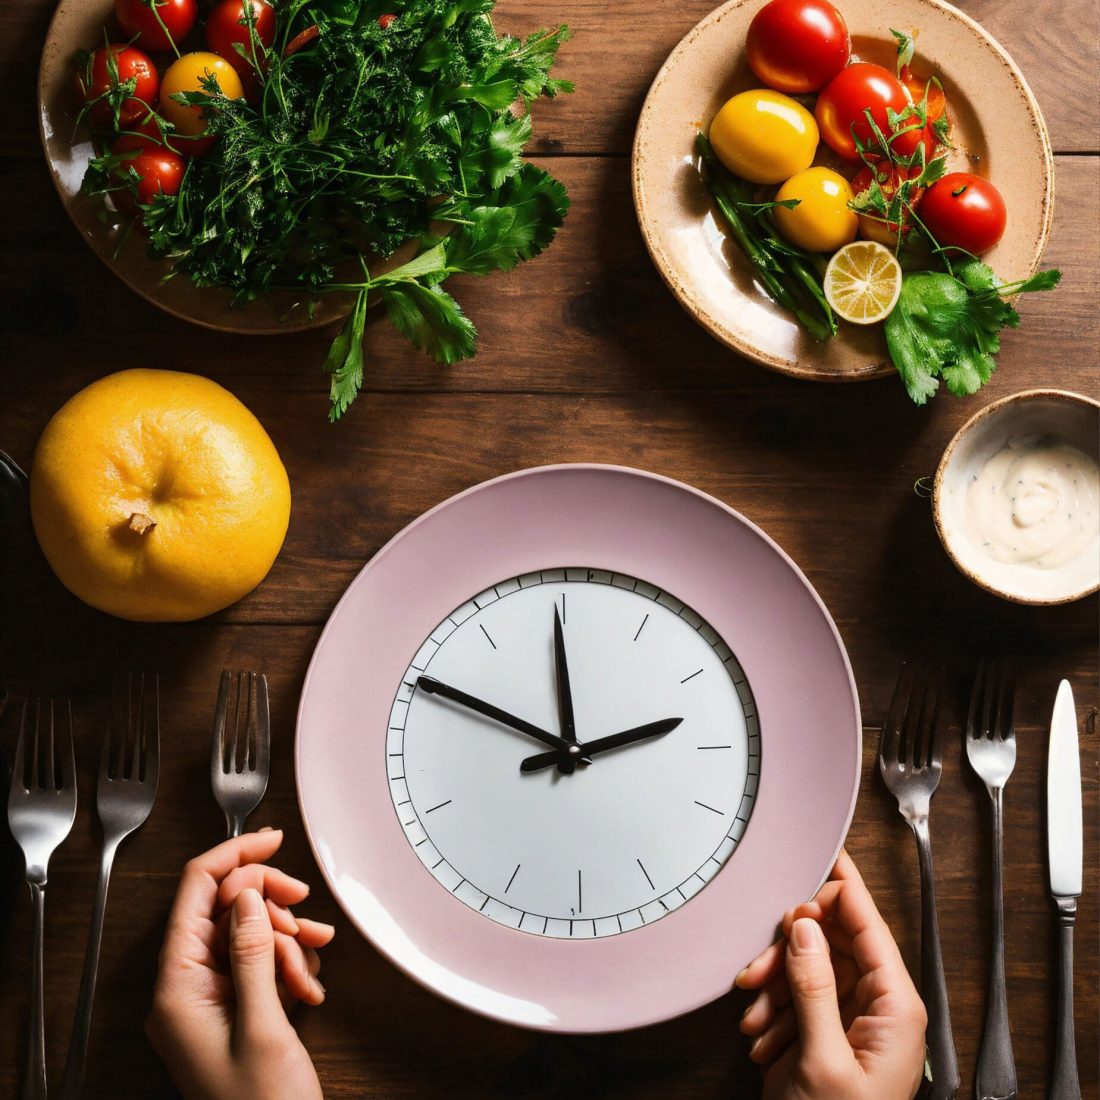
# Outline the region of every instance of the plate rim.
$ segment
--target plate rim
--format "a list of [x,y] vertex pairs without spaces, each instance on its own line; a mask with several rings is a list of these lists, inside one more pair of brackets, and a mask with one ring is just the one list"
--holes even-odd
[[[704,310],[680,277],[678,270],[660,246],[647,209],[642,178],[644,130],[654,110],[654,96],[671,68],[689,52],[695,40],[729,12],[757,0],[727,0],[696,23],[671,50],[648,88],[635,128],[631,149],[631,189],[634,208],[640,231],[653,264],[678,303],[695,322],[715,339],[738,354],[768,369],[791,377],[839,384],[860,382],[892,376],[896,370],[888,360],[849,371],[839,372],[791,361],[772,355],[741,338]],[[1038,101],[1019,67],[1005,48],[977,21],[945,0],[917,0],[968,26],[1002,60],[1029,109],[1041,141],[1045,177],[1042,198],[1042,223],[1030,263],[1029,274],[1034,274],[1043,258],[1052,228],[1055,191],[1055,163],[1049,132]]]
[[[383,944],[367,929],[368,919],[354,913],[349,902],[337,886],[320,850],[321,844],[307,810],[302,775],[303,729],[308,691],[322,657],[323,647],[345,603],[353,599],[355,590],[375,563],[395,550],[413,530],[430,521],[433,516],[471,496],[503,483],[539,476],[590,471],[636,478],[686,493],[722,513],[761,540],[792,574],[823,620],[841,662],[854,719],[851,788],[843,823],[827,864],[815,884],[814,892],[826,881],[847,837],[857,804],[862,774],[863,722],[858,690],[846,646],[826,605],[799,565],[760,527],[721,499],[682,481],[636,467],[598,463],[558,463],[520,469],[474,484],[440,501],[397,531],[359,570],[333,608],[317,640],[302,683],[295,723],[294,768],[297,803],[311,853],[332,895],[351,924],[371,946],[409,978],[441,999],[500,1023],[559,1034],[589,1034],[631,1030],[674,1019],[710,1004],[720,995],[706,990],[690,1003],[678,1003],[674,1010],[659,1014],[624,1010],[623,1017],[611,1026],[576,1025],[562,1026],[556,1021],[521,1021],[503,1009],[465,999],[435,984]],[[732,989],[733,974],[726,989]]]

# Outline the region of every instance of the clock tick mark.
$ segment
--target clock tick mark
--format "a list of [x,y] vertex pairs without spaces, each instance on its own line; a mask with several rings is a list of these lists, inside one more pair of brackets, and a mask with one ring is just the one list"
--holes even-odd
[[518,862],[517,865],[509,879],[504,891],[505,894],[507,894],[516,877],[521,866]]
[[697,676],[701,674],[704,671],[701,667],[700,669],[692,673],[680,681],[681,685],[685,683]]
[[695,747],[699,750],[724,750],[732,749],[732,745],[702,745]]
[[490,899],[488,895],[487,895],[479,908],[479,912],[483,912],[487,904]]
[[456,893],[459,888],[466,882],[465,878],[462,878],[458,884],[452,889],[452,893]]
[[651,889],[655,889],[654,884],[648,872],[640,859],[636,860]]
[[649,617],[648,612],[644,617],[633,639],[636,643]]
[[485,636],[491,646],[495,651],[497,648],[495,643],[486,630],[483,624],[479,624],[480,629]]
[[433,812],[451,803],[454,800],[448,800],[446,801],[426,810],[425,813],[426,814]]
[[657,899],[666,913],[670,911],[669,906],[665,903],[663,899]]
[[713,807],[703,803],[695,799],[695,804],[701,807],[717,814],[720,816],[724,816],[724,812]]
[[445,861],[443,858],[441,858],[434,864],[433,864],[431,869],[434,871],[436,869]]
[[582,887],[582,873],[580,869],[577,870],[577,883],[578,895],[577,912],[579,913],[583,912],[583,906],[582,902],[583,898]]

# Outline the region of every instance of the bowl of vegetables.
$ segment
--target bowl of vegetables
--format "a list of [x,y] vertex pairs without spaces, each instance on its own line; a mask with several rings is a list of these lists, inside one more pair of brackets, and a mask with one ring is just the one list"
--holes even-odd
[[534,99],[572,89],[549,74],[568,29],[540,30],[523,39],[496,33],[490,16],[495,0],[233,0],[60,0],[49,30],[39,72],[39,114],[43,148],[63,205],[87,243],[132,289],[171,313],[198,324],[243,333],[284,332],[346,320],[323,364],[331,375],[331,416],[339,417],[362,383],[364,322],[368,304],[382,303],[391,321],[415,346],[447,364],[474,354],[476,328],[442,284],[452,273],[491,274],[533,257],[549,244],[565,216],[569,198],[560,182],[522,158],[533,127],[527,109]]
[[730,348],[770,368],[795,376],[830,381],[856,381],[899,373],[912,399],[922,405],[941,385],[957,394],[974,393],[991,375],[1003,327],[1020,323],[1013,303],[1023,291],[1052,289],[1059,273],[1038,271],[1052,222],[1053,158],[1039,106],[1011,57],[977,23],[941,0],[894,0],[887,6],[863,0],[731,0],[702,20],[671,53],[650,89],[638,123],[633,152],[633,192],[642,233],[658,270],[690,315]]

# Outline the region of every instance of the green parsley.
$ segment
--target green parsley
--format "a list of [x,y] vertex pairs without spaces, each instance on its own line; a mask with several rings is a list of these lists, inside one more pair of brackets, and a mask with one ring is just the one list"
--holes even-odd
[[[569,35],[567,28],[537,32],[524,39],[497,34],[489,16],[496,0],[276,0],[278,32],[274,48],[266,52],[254,35],[251,52],[258,92],[251,102],[226,99],[212,76],[199,92],[181,94],[179,101],[200,107],[217,142],[205,157],[190,160],[178,197],[161,195],[142,210],[152,255],[172,260],[172,273],[202,287],[228,287],[241,307],[275,290],[298,291],[311,310],[324,293],[351,293],[354,304],[324,363],[331,377],[331,420],[341,417],[360,390],[365,369],[363,342],[368,300],[380,299],[391,322],[417,347],[447,365],[474,354],[476,329],[442,285],[451,274],[487,275],[533,257],[551,242],[570,204],[563,184],[522,157],[532,129],[528,109],[535,98],[573,90],[570,84],[549,76],[558,49]],[[87,193],[102,193],[134,182],[120,177],[118,159],[108,154],[92,162],[85,183]],[[372,267],[410,240],[418,242],[416,257],[397,269],[373,275]],[[315,26],[320,33],[295,52],[283,52],[296,35]]]

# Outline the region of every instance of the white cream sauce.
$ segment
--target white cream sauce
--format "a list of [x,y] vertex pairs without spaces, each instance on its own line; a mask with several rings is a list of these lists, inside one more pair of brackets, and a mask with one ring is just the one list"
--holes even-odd
[[1084,452],[1050,436],[1031,435],[1010,438],[1004,447],[989,458],[967,487],[963,512],[966,534],[992,560],[1053,571],[1091,552],[1100,537],[1100,466]]

